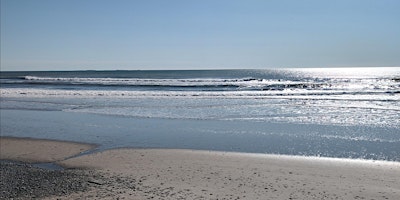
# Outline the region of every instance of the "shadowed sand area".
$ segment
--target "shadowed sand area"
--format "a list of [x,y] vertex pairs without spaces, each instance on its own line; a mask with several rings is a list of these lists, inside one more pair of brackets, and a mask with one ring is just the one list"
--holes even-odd
[[[65,195],[51,196],[47,199],[118,199],[258,199],[400,199],[400,162],[369,161],[323,158],[317,158],[222,152],[164,149],[114,149],[72,158],[57,163],[67,168],[74,168],[95,170],[97,174],[88,181],[89,189],[83,192],[76,192]],[[20,150],[14,154],[17,160],[24,151],[36,151],[30,146],[23,145],[32,141],[28,139],[18,139]],[[51,145],[51,141],[43,142],[40,146]],[[15,159],[10,154],[7,159]],[[55,148],[51,154],[58,152]],[[42,154],[45,158],[46,151]]]

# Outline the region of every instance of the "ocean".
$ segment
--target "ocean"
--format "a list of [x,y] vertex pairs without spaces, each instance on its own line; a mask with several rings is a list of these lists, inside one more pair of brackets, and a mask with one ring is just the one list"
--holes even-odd
[[178,148],[291,155],[400,161],[400,67],[383,68],[324,68],[245,70],[182,70],[148,71],[43,71],[0,72],[0,91],[1,136],[27,137],[85,142],[99,144],[99,150],[124,147],[147,148]]

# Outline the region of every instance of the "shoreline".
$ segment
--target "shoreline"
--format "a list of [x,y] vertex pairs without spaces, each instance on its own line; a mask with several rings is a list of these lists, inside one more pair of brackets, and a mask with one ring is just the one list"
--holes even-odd
[[[337,126],[312,124],[304,125],[293,123],[266,123],[253,121],[185,120],[180,120],[149,118],[135,118],[77,112],[26,110],[1,110],[2,120],[1,132],[9,136],[42,138],[84,142],[96,144],[100,144],[99,150],[119,147],[162,148],[194,149],[236,152],[263,153],[273,153],[291,155],[304,155],[347,158],[361,158],[379,160],[400,161],[397,134],[400,129],[392,128],[384,129],[379,127],[357,126]],[[352,140],[364,135],[373,136],[379,133],[377,141],[359,140]],[[382,141],[378,138],[392,138],[394,142]],[[107,125],[111,120],[113,125]],[[39,130],[31,133],[31,130]],[[157,123],[157,127],[152,126]]]
[[[312,160],[320,162],[344,163],[365,164],[390,165],[400,165],[400,161],[367,159],[357,158],[326,157],[320,156],[292,155],[282,154],[262,153],[240,152],[235,151],[211,150],[192,149],[178,148],[173,148],[131,147],[118,147],[114,148],[98,149],[100,145],[96,144],[81,142],[63,140],[51,139],[42,139],[27,137],[0,136],[0,143],[2,139],[11,140],[20,140],[23,144],[27,141],[37,142],[38,144],[42,142],[48,143],[67,144],[72,144],[70,147],[74,148],[74,145],[79,146],[81,151],[76,154],[63,158],[66,159],[82,156],[87,154],[100,153],[105,151],[129,149],[134,150],[155,150],[178,151],[200,152],[207,153],[216,153],[236,155],[246,156],[250,157],[269,158],[275,158],[299,160]],[[13,162],[40,163],[52,163],[60,160],[45,161],[34,158],[31,162],[28,158],[28,160],[22,160],[18,158],[16,160],[15,158],[8,160]],[[0,160],[8,161],[7,158],[0,157]],[[2,146],[6,150],[3,143],[0,147]],[[44,156],[48,158],[48,155]],[[76,149],[73,151],[77,151]],[[13,155],[14,157],[17,155]]]
[[[72,191],[66,194],[50,195],[45,199],[82,199],[89,198],[112,199],[118,198],[135,199],[268,199],[355,199],[359,198],[380,199],[395,199],[400,198],[400,162],[312,157],[226,152],[195,150],[169,149],[145,149],[123,148],[107,150],[78,156],[65,155],[61,147],[54,149],[50,147],[65,145],[77,152],[82,151],[83,147],[95,148],[93,145],[85,146],[87,144],[24,138],[18,138],[13,146],[19,146],[18,150],[7,154],[10,160],[18,160],[25,154],[24,160],[40,162],[46,159],[64,167],[68,171],[94,171],[84,182],[89,188],[84,191]],[[4,158],[3,150],[8,149],[1,145],[0,158]],[[9,137],[0,137],[1,143],[7,140],[14,140]],[[44,149],[39,149],[31,145],[33,141]],[[53,152],[46,152],[49,148]],[[42,153],[41,157],[35,156]]]

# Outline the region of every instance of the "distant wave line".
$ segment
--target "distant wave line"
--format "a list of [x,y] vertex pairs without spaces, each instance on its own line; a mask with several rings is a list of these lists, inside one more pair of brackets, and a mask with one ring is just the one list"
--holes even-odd
[[324,90],[299,90],[277,91],[145,91],[103,90],[73,90],[51,89],[41,89],[19,88],[2,88],[0,91],[1,97],[44,97],[48,96],[57,97],[93,97],[100,96],[105,97],[134,98],[149,97],[160,98],[164,97],[167,98],[172,97],[211,98],[282,98],[293,99],[338,100],[383,101],[393,101],[400,102],[400,95],[396,95],[384,92],[373,91],[365,92],[330,91]]
[[154,79],[132,78],[72,78],[50,77],[25,76],[23,80],[19,79],[13,81],[13,79],[1,80],[1,84],[15,84],[38,85],[67,85],[83,86],[116,87],[141,87],[145,88],[154,87],[154,88],[159,87],[161,91],[164,88],[184,88],[188,89],[193,88],[204,88],[205,91],[221,88],[236,90],[270,90],[301,89],[310,90],[314,89],[327,90],[341,90],[354,91],[369,90],[384,91],[390,93],[398,93],[400,86],[394,81],[390,79],[363,80],[335,79],[323,80],[317,79],[293,80],[269,79],[243,78],[235,79],[202,78],[190,79]]

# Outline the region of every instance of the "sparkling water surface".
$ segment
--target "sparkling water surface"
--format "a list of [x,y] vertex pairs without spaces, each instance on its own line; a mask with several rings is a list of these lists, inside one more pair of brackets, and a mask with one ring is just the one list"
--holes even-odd
[[211,70],[187,71],[82,71],[60,72],[1,72],[0,82],[1,86],[1,135],[56,139],[99,143],[103,149],[121,147],[181,148],[264,153],[374,159],[400,161],[400,68],[359,68],[341,69],[330,69]]

